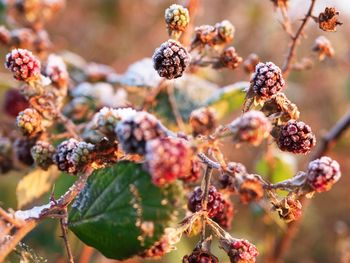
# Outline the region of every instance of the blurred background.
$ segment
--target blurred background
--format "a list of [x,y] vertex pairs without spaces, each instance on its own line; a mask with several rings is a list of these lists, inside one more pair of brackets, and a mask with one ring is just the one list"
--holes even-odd
[[[152,56],[154,49],[168,38],[163,16],[166,8],[173,3],[185,4],[183,1],[149,0],[76,0],[67,2],[66,9],[50,22],[47,29],[57,50],[70,50],[82,56],[88,61],[111,65],[119,73],[123,73],[131,63],[143,58]],[[312,69],[299,72],[292,72],[287,81],[286,95],[299,107],[302,120],[309,124],[319,140],[350,108],[350,5],[348,1],[340,0],[318,0],[314,14],[323,11],[326,6],[335,6],[340,13],[339,20],[344,23],[335,33],[322,32],[311,20],[306,29],[306,36],[297,50],[297,56],[300,61],[304,57],[313,57],[316,62]],[[350,176],[350,131],[347,131],[328,155],[340,163],[343,175],[339,183],[329,192],[315,196],[305,211],[301,228],[287,253],[286,262],[310,263],[315,262],[350,262]],[[282,30],[280,22],[281,18],[270,0],[247,0],[243,1],[225,0],[202,0],[193,25],[214,24],[225,19],[230,20],[236,28],[233,44],[240,56],[244,58],[253,52],[259,55],[262,61],[272,61],[281,67],[287,52],[290,37]],[[261,254],[257,262],[264,262],[265,254],[275,237],[282,234],[284,227],[258,207],[238,205],[232,229],[233,236],[248,239],[257,246]],[[58,226],[54,220],[46,220],[23,241],[36,251],[36,253],[52,262],[66,262],[66,257]],[[224,149],[228,160],[244,163],[251,172],[263,170],[261,158],[264,148],[245,147]],[[22,175],[18,173],[13,173],[0,177],[0,199],[4,207],[16,207],[15,192],[16,184]],[[332,43],[335,50],[334,58],[319,62],[311,50],[315,38],[321,35],[326,36]],[[241,67],[234,71],[219,71],[210,75],[210,80],[222,86],[228,85],[238,81],[248,81],[249,77]],[[81,255],[80,260],[91,253],[90,262],[110,262],[97,252],[86,247],[71,234],[70,238],[76,255]],[[180,262],[183,255],[190,252],[196,239],[183,238],[176,251],[170,253],[160,262]],[[294,26],[299,24],[309,5],[309,1],[301,0],[291,0],[289,12]],[[293,170],[304,170],[311,157],[301,156],[295,157],[284,155],[285,160],[291,164]],[[73,182],[71,178],[61,178],[55,188],[62,191]],[[214,249],[214,253],[226,263],[228,258],[218,249]],[[127,262],[139,262],[143,260],[133,259]],[[230,119],[239,116],[238,111]],[[347,254],[349,261],[343,261]],[[3,48],[1,54],[8,52]]]

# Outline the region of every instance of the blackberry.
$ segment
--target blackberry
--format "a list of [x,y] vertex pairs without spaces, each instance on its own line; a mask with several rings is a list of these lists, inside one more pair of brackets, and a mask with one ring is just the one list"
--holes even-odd
[[235,239],[231,238],[229,239],[222,239],[220,240],[220,244],[229,256],[231,263],[252,263],[256,262],[256,257],[258,256],[258,252],[255,246],[248,241],[243,239]]
[[201,250],[202,249],[196,249],[189,255],[185,255],[182,260],[183,263],[218,263],[219,261],[217,257],[209,252]]
[[42,117],[36,109],[30,108],[28,108],[23,111],[19,113],[16,119],[16,124],[18,128],[19,128],[23,135],[30,137],[32,137],[37,134],[43,130]]
[[150,114],[146,112],[135,112],[135,114],[131,114],[118,123],[115,129],[116,134],[124,152],[132,154],[145,154],[146,146],[147,141],[157,138],[166,136],[165,128],[163,127],[157,118]]
[[234,133],[234,140],[238,142],[247,142],[255,146],[260,144],[266,138],[267,138],[272,127],[268,119],[262,112],[253,110],[243,114],[243,115],[235,120],[229,125],[229,129]]
[[168,79],[172,79],[181,77],[187,67],[190,63],[190,55],[185,48],[178,42],[174,40],[169,40],[164,42],[160,47],[156,49],[152,58],[153,60],[153,64],[154,68],[158,73],[160,77],[164,77]]
[[64,141],[57,146],[56,152],[54,155],[54,162],[58,165],[59,170],[67,172],[72,174],[76,174],[84,170],[84,168],[88,165],[91,160],[91,154],[94,149],[94,145],[84,142],[80,142],[75,139],[70,139],[65,141]]
[[[209,186],[208,199],[207,210],[209,218],[214,218],[224,212],[226,202],[221,193],[217,191],[217,189],[213,186]],[[188,200],[188,208],[192,213],[202,210],[202,206],[203,192],[201,188],[200,187],[196,187],[191,195]]]
[[341,175],[340,167],[338,162],[326,156],[324,156],[319,159],[317,159],[309,163],[307,174],[307,183],[314,191],[319,192],[324,192],[330,190],[333,185],[340,179]]
[[212,219],[216,222],[222,227],[228,230],[232,229],[231,228],[232,222],[234,215],[234,207],[233,203],[229,200],[225,200],[223,210],[221,211],[214,217]]
[[257,96],[263,99],[267,99],[271,97],[276,94],[284,88],[285,84],[282,74],[281,69],[272,62],[268,62],[264,63],[259,63],[256,65],[255,72],[252,76],[251,82],[251,86],[253,90]]
[[221,189],[223,189],[227,190],[232,193],[238,192],[237,191],[238,183],[237,179],[242,177],[243,176],[247,173],[246,168],[243,164],[239,163],[231,162],[227,164],[228,171],[223,172],[219,177],[219,184]]
[[30,51],[23,49],[14,49],[9,53],[7,55],[5,64],[6,68],[13,72],[14,78],[20,81],[24,81],[28,82],[30,81],[37,80],[40,76],[40,61],[36,58],[34,56]]
[[155,185],[160,186],[170,183],[179,178],[187,177],[191,171],[191,161],[193,153],[192,149],[190,147],[185,140],[177,138],[166,137],[164,138],[156,139],[147,142],[146,149],[145,162],[146,160],[145,167],[150,173],[152,177],[152,181]]
[[176,38],[181,32],[185,31],[186,28],[189,23],[190,19],[188,9],[180,5],[176,4],[172,4],[170,7],[165,10],[165,19],[169,35],[170,37],[174,34]]
[[49,143],[44,141],[37,141],[35,145],[31,148],[31,154],[34,161],[38,166],[44,170],[48,170],[49,166],[53,164],[53,157],[55,152],[55,148]]
[[12,143],[10,139],[5,137],[0,137],[0,173],[3,174],[4,174],[10,171],[13,167],[13,162],[11,157],[12,155]]
[[34,162],[33,158],[31,154],[31,148],[35,145],[36,139],[37,138],[33,138],[31,139],[16,139],[13,145],[16,157],[21,163],[26,165],[29,166],[33,164]]
[[4,96],[4,103],[3,107],[5,112],[9,115],[13,117],[16,117],[19,113],[20,112],[26,109],[29,105],[28,101],[27,100],[18,90],[19,89],[12,88],[8,90],[7,90]]
[[214,131],[217,125],[217,120],[215,112],[212,108],[203,108],[205,107],[197,109],[191,112],[189,121],[191,125],[192,129],[192,132],[193,136],[204,135],[208,135]]
[[277,145],[282,151],[286,151],[291,152],[297,154],[305,154],[309,153],[311,149],[315,146],[316,142],[315,136],[312,132],[311,128],[303,122],[294,120],[289,120],[285,125],[280,128],[277,137]]

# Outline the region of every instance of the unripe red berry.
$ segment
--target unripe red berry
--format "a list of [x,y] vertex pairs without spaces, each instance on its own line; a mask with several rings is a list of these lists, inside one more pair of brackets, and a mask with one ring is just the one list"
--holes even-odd
[[267,118],[262,112],[253,110],[243,114],[243,115],[232,122],[229,127],[234,134],[234,140],[238,142],[247,142],[255,146],[261,144],[264,139],[267,138],[271,129],[271,124]]
[[286,151],[291,152],[297,154],[305,154],[309,153],[316,143],[316,139],[309,125],[306,125],[303,121],[290,120],[288,123],[281,127],[278,133],[277,138],[277,145],[282,151]]
[[231,238],[229,239],[222,239],[220,240],[220,244],[229,256],[231,263],[252,263],[256,262],[256,257],[258,256],[258,252],[255,246],[248,241],[243,239],[235,239]]
[[189,64],[190,64],[190,55],[187,51],[185,47],[184,47],[178,42],[174,40],[169,40],[164,42],[160,47],[156,49],[152,58],[153,60],[153,65],[155,69],[158,73],[160,77],[164,77],[168,79],[172,79],[181,77]]
[[6,59],[5,65],[9,70],[13,72],[14,78],[20,81],[24,81],[28,82],[30,81],[37,80],[40,76],[40,62],[30,51],[23,49],[14,49],[9,53],[7,54]]
[[282,74],[281,69],[272,62],[267,62],[265,63],[259,63],[256,65],[255,72],[252,76],[251,85],[253,90],[257,96],[263,99],[267,99],[271,97],[276,94],[284,88],[285,84]]
[[152,177],[152,181],[155,185],[160,186],[170,183],[179,178],[183,178],[189,176],[191,172],[191,161],[193,154],[192,149],[184,139],[176,138],[166,137],[153,140],[147,142],[145,159],[146,161],[145,166],[150,173]]
[[324,192],[330,190],[333,185],[340,179],[341,175],[339,163],[337,161],[333,160],[330,157],[324,156],[319,159],[317,159],[309,163],[307,174],[307,182],[310,187],[317,192]]

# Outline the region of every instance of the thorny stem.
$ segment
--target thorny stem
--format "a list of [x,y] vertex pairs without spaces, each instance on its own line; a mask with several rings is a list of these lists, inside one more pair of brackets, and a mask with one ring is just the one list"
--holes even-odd
[[301,24],[294,36],[292,36],[292,40],[286,59],[282,67],[282,71],[285,78],[289,75],[291,69],[291,65],[296,54],[296,47],[298,43],[299,39],[302,35],[305,27],[310,18],[312,18],[312,12],[314,8],[316,1],[317,0],[311,0],[311,2],[307,13],[303,19]]
[[174,93],[174,86],[172,85],[168,85],[167,87],[167,91],[171,108],[175,118],[177,124],[181,131],[185,131],[185,126],[181,115],[178,108]]
[[[67,207],[83,189],[89,176],[92,174],[93,170],[94,169],[90,168],[83,172],[76,181],[68,190],[68,191],[57,200],[49,202],[49,208],[43,210],[40,214],[38,218],[27,218],[21,225],[17,225],[17,230],[13,236],[9,238],[9,242],[1,244],[0,255],[0,262],[2,262],[6,257],[15,247],[30,231],[34,229],[40,220],[47,217],[56,217],[62,219],[62,211],[65,211]],[[11,218],[8,215],[7,218]]]
[[67,208],[64,208],[64,217],[60,219],[60,225],[62,233],[62,237],[64,241],[66,249],[69,262],[70,263],[74,263],[74,259],[70,246],[67,235],[68,235],[68,227],[67,229],[68,219],[67,220],[68,215]]
[[[202,203],[202,210],[205,211],[207,210],[208,200],[209,189],[211,178],[212,172],[212,168],[209,166],[207,166],[206,169],[202,182],[202,190],[203,194]],[[203,241],[205,240],[206,232],[206,223],[207,217],[208,216],[204,215],[202,217],[202,226],[201,241]]]
[[[313,160],[321,157],[328,152],[331,148],[350,126],[350,110],[336,123],[324,137],[321,146],[311,159]],[[280,238],[276,243],[271,256],[268,262],[275,263],[282,262],[285,255],[288,250],[300,227],[302,219],[297,220],[299,221],[294,221],[288,224],[287,230]],[[303,196],[300,201],[304,208],[308,203],[309,200]]]

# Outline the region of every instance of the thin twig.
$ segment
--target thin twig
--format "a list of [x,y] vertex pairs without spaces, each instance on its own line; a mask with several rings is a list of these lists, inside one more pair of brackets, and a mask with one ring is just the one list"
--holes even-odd
[[317,0],[311,0],[310,6],[307,13],[303,19],[301,24],[295,35],[292,37],[292,41],[289,50],[285,61],[282,67],[282,71],[285,78],[289,75],[291,69],[291,65],[296,54],[296,47],[298,43],[299,39],[302,35],[305,27],[310,18],[312,18],[312,12],[314,8],[316,1]]
[[65,208],[64,211],[64,217],[60,219],[60,225],[62,233],[62,237],[64,241],[66,249],[69,262],[70,263],[74,263],[74,259],[70,246],[68,239],[68,227],[67,229],[68,222],[68,218],[67,220],[68,215],[67,208]]
[[[206,169],[202,182],[202,190],[203,194],[202,203],[202,209],[203,211],[207,211],[208,199],[209,189],[211,178],[212,172],[212,168],[209,166],[207,166]],[[201,241],[203,241],[205,240],[206,232],[206,215],[203,215],[202,218],[202,226]]]
[[166,85],[167,83],[165,78],[162,78],[158,84],[157,86],[152,89],[150,94],[147,96],[146,97],[141,108],[141,109],[145,111],[150,108],[153,104],[155,102],[156,98]]
[[185,131],[185,126],[181,115],[179,111],[175,97],[174,90],[174,86],[172,85],[168,85],[167,88],[168,95],[171,108],[175,118],[176,122],[178,126],[181,131]]
[[65,116],[59,111],[57,111],[57,116],[66,129],[74,138],[78,139],[79,137],[76,126],[75,125],[70,119]]

